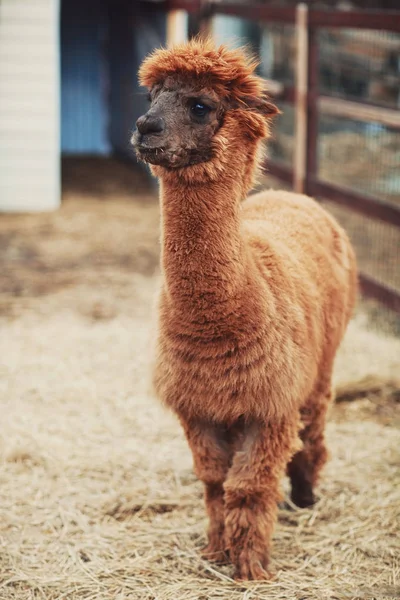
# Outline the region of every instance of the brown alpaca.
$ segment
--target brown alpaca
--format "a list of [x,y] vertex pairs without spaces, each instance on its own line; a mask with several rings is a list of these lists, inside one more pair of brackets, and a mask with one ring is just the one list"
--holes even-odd
[[162,218],[162,264],[163,282],[159,306],[159,339],[155,383],[160,398],[179,416],[192,452],[196,474],[205,483],[205,500],[210,521],[205,556],[222,561],[228,554],[238,579],[266,579],[272,533],[276,519],[280,480],[286,468],[292,483],[292,500],[302,508],[314,502],[313,490],[327,454],[324,442],[325,415],[331,395],[331,375],[335,354],[351,314],[356,294],[356,268],[354,255],[346,234],[331,216],[309,197],[283,191],[268,191],[254,195],[242,202],[252,185],[261,157],[261,140],[268,137],[270,118],[278,111],[266,98],[263,81],[254,74],[255,64],[242,53],[197,40],[168,50],[157,50],[145,60],[140,70],[140,82],[151,90],[151,107],[139,120],[132,140],[139,158],[151,164],[152,172],[159,178]]

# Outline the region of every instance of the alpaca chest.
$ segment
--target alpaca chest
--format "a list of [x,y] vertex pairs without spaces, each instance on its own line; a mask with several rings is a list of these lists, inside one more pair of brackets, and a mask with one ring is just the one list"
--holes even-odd
[[297,381],[299,371],[293,372],[291,366],[294,362],[287,358],[285,351],[277,353],[266,341],[266,336],[260,333],[253,338],[242,340],[241,344],[233,338],[204,341],[200,338],[175,340],[177,338],[160,337],[159,349],[154,376],[155,388],[161,400],[178,414],[189,417],[219,421],[235,421],[243,414],[264,419],[274,415],[283,414],[289,405],[295,404],[304,383]]

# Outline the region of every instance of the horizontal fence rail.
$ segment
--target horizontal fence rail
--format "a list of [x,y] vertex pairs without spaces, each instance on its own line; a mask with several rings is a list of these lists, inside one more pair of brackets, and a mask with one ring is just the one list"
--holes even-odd
[[395,129],[400,129],[400,111],[395,109],[384,107],[374,105],[330,96],[320,95],[318,98],[318,108],[325,114],[344,117],[361,121],[379,123]]
[[[276,23],[295,25],[297,37],[297,47],[296,86],[288,86],[279,81],[266,80],[267,89],[272,96],[283,102],[293,103],[296,110],[295,160],[293,168],[279,162],[268,160],[265,166],[268,173],[294,187],[298,191],[328,200],[368,217],[400,228],[400,206],[343,186],[334,185],[319,178],[317,161],[318,123],[320,115],[345,118],[366,123],[374,123],[400,131],[400,111],[367,101],[351,100],[319,93],[319,53],[318,32],[323,28],[335,28],[381,30],[400,33],[400,7],[396,11],[319,9],[303,4],[285,7],[253,3],[240,3],[209,0],[186,1],[172,0],[164,3],[170,10],[184,10],[196,16],[202,22],[201,31],[208,32],[213,30],[210,25],[213,15],[228,15],[267,24]],[[391,287],[361,272],[360,285],[363,293],[380,301],[391,309],[400,313],[400,290]]]

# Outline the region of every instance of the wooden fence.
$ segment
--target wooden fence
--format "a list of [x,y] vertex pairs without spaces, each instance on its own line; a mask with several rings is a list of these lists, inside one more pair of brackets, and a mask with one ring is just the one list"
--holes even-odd
[[[171,0],[163,4],[168,11],[186,11],[196,16],[200,24],[200,30],[206,32],[211,31],[210,23],[214,15],[230,15],[265,24],[278,23],[295,26],[297,51],[295,86],[285,85],[279,81],[268,81],[268,87],[272,96],[281,101],[293,103],[295,110],[295,127],[294,160],[291,168],[285,164],[269,159],[267,167],[269,173],[291,185],[295,190],[339,204],[368,217],[391,225],[400,229],[400,206],[360,192],[324,181],[318,177],[318,120],[320,114],[336,116],[359,121],[380,124],[400,131],[400,111],[365,101],[344,99],[321,94],[319,90],[319,51],[318,33],[321,28],[342,28],[380,30],[400,33],[400,10],[392,11],[338,10],[309,8],[306,4],[282,7],[265,4],[219,2],[210,0],[200,1]],[[367,296],[377,299],[393,310],[400,312],[400,290],[361,272],[360,281],[362,292]]]

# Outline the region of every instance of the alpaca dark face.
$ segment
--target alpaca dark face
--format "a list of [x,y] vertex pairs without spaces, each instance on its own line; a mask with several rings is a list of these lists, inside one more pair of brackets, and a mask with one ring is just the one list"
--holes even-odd
[[167,168],[180,168],[210,160],[213,154],[212,147],[212,140],[222,121],[224,108],[217,95],[210,89],[185,86],[169,77],[162,86],[155,86],[152,90],[150,96],[151,104],[147,113],[139,118],[136,123],[137,128],[132,137],[131,141],[140,160]]

